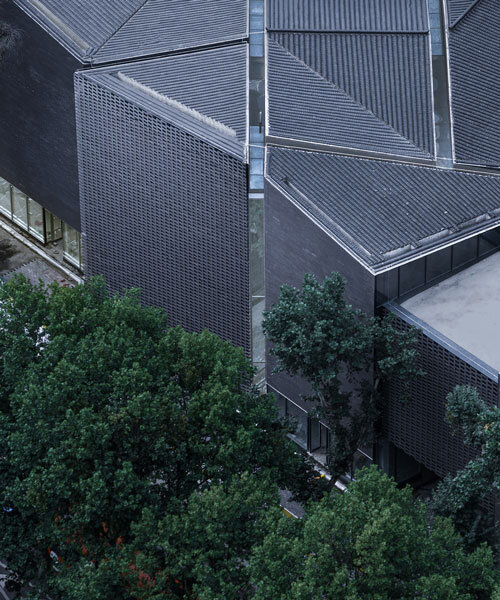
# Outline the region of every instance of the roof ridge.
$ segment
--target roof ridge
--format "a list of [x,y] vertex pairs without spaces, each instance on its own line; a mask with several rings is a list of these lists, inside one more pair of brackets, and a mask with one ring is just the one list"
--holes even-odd
[[425,35],[429,34],[429,27],[425,30],[377,30],[373,29],[369,30],[345,29],[304,29],[282,28],[281,29],[275,28],[265,28],[270,33],[282,33],[305,34],[339,34],[380,35]]
[[324,76],[294,54],[286,49],[282,44],[273,39],[269,39],[269,42],[273,43],[280,47],[285,53],[293,58],[297,62],[305,67],[323,81],[339,91],[354,104],[375,118],[380,123],[388,128],[399,137],[407,142],[416,149],[423,153],[430,155],[426,150],[415,144],[415,141],[409,139],[399,131],[397,130],[390,124],[385,121],[364,105],[359,102],[349,94],[349,93],[334,82]]
[[144,0],[140,6],[129,15],[122,23],[122,24],[109,35],[104,42],[102,42],[99,46],[92,49],[91,56],[95,56],[118,32],[150,1],[148,0]]
[[[469,7],[464,10],[453,22],[449,24],[449,28],[452,29],[462,21],[466,15],[470,13],[480,2],[482,0],[472,0],[472,2],[469,6]],[[450,5],[448,2],[448,8]]]
[[146,85],[118,70],[115,76],[120,80],[144,92],[157,100],[175,108],[180,111],[188,114],[202,123],[213,128],[226,135],[233,138],[237,139],[237,134],[235,130],[222,122],[199,111],[171,97],[156,91],[152,88]]

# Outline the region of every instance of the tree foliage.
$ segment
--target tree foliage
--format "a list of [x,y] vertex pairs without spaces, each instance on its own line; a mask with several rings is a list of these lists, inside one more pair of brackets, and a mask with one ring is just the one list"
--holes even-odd
[[12,53],[21,40],[21,32],[8,23],[4,21],[0,21],[0,60],[9,53]]
[[447,396],[446,413],[446,421],[456,430],[460,430],[463,434],[465,443],[474,447],[479,451],[477,458],[469,461],[465,467],[453,476],[447,476],[440,484],[432,497],[432,506],[436,513],[451,517],[470,545],[473,546],[483,539],[494,540],[494,529],[491,515],[484,514],[480,507],[481,501],[495,489],[500,492],[500,409],[494,405],[488,405],[480,396],[475,388],[468,386],[458,386]]
[[333,273],[320,284],[313,275],[306,274],[301,290],[288,285],[282,286],[279,300],[264,316],[264,331],[272,345],[271,353],[277,358],[276,371],[284,371],[304,378],[312,385],[313,395],[308,399],[319,403],[319,416],[332,432],[328,460],[330,470],[335,477],[348,472],[355,451],[371,437],[373,424],[379,416],[382,404],[381,383],[390,378],[399,378],[407,382],[421,373],[416,365],[415,332],[400,332],[392,326],[390,318],[372,318],[348,304],[344,297],[345,281],[338,273]]
[[312,476],[278,421],[272,397],[259,395],[250,385],[252,369],[243,352],[206,331],[196,334],[168,327],[166,315],[160,309],[141,307],[137,290],[109,298],[103,281],[96,278],[72,289],[54,286],[49,290],[18,278],[0,287],[0,439],[0,556],[15,572],[55,600],[154,598],[240,598],[235,590],[247,586],[241,566],[261,534],[260,514],[277,501],[277,485],[299,492],[310,489]]
[[466,553],[461,537],[456,533],[450,520],[439,517],[430,525],[426,507],[421,501],[414,501],[409,487],[399,491],[394,481],[372,466],[358,471],[357,478],[342,495],[334,492],[312,506],[302,520],[290,520],[276,512],[270,517],[269,532],[262,544],[255,548],[251,561],[252,578],[256,589],[255,600],[403,600],[415,599],[430,600],[489,600],[498,582],[498,575],[494,567],[491,549],[484,544],[471,553]]

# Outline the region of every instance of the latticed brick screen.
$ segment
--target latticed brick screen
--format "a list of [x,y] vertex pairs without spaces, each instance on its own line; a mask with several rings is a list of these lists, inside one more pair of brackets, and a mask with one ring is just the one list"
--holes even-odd
[[[457,385],[470,385],[476,387],[485,401],[498,404],[498,383],[443,346],[420,331],[418,337],[419,363],[427,375],[411,385],[411,401],[405,404],[401,402],[402,388],[400,384],[393,383],[389,387],[389,402],[385,420],[385,428],[388,439],[401,449],[441,477],[449,473],[453,474],[460,469],[472,458],[476,456],[476,450],[464,444],[462,435],[458,432],[453,434],[451,427],[444,422],[446,396]],[[397,316],[393,325],[400,330],[406,330],[411,326]]]
[[134,104],[82,75],[77,75],[76,82],[78,141],[85,271],[89,274],[104,274],[110,289],[118,291],[134,286],[141,287],[144,302],[165,308],[172,324],[180,323],[189,330],[207,328],[249,351],[250,343],[247,184],[247,167],[244,163]]

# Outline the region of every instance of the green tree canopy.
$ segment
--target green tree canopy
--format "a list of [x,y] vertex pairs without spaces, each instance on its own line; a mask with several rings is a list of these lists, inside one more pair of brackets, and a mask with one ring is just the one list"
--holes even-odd
[[410,487],[399,490],[393,480],[373,467],[357,471],[357,480],[349,485],[345,494],[332,493],[310,507],[302,520],[288,519],[276,512],[270,517],[269,532],[262,544],[255,548],[251,561],[253,581],[256,589],[255,600],[458,600],[490,600],[498,580],[491,549],[485,543],[470,554],[465,551],[463,542],[449,519],[438,517],[430,524],[426,506],[420,501],[414,501]]
[[[69,600],[189,597],[198,588],[209,597],[240,598],[233,590],[246,585],[240,568],[260,534],[259,514],[272,504],[277,505],[277,485],[299,492],[310,489],[312,475],[277,420],[272,396],[260,396],[250,385],[252,369],[244,353],[208,332],[188,333],[179,327],[169,328],[163,310],[141,306],[137,290],[110,298],[101,279],[93,279],[73,288],[33,286],[21,277],[0,287],[0,369],[1,387],[0,440],[0,557],[16,572],[55,599]],[[235,518],[249,524],[241,536],[233,535]]]
[[400,332],[392,326],[390,318],[373,318],[348,304],[345,298],[345,280],[337,273],[333,273],[321,283],[307,273],[301,290],[288,285],[282,286],[279,300],[264,316],[264,331],[272,345],[271,353],[277,358],[276,371],[283,371],[305,378],[312,386],[314,393],[310,399],[318,403],[320,416],[332,433],[328,459],[330,472],[336,477],[348,472],[355,451],[371,437],[373,425],[380,413],[382,401],[381,382],[390,378],[399,378],[407,382],[421,373],[416,365],[415,332]]
[[446,420],[454,429],[463,433],[464,441],[478,450],[478,456],[467,463],[465,467],[453,476],[447,476],[439,485],[433,495],[432,506],[436,513],[451,517],[470,545],[473,546],[483,539],[493,540],[495,536],[491,515],[485,514],[480,505],[481,501],[494,491],[500,491],[500,409],[494,405],[489,405],[481,398],[476,389],[470,386],[458,386],[447,396],[446,413]]

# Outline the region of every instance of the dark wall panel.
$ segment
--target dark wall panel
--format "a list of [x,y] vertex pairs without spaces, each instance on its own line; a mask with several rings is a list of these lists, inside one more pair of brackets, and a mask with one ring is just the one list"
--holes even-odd
[[75,228],[80,228],[73,74],[80,64],[50,36],[10,0],[0,0],[0,28],[6,32],[3,41],[7,40],[6,47],[0,53],[0,175]]
[[[389,402],[385,420],[385,428],[388,439],[411,456],[441,477],[449,473],[453,474],[477,454],[475,449],[465,445],[460,432],[454,433],[445,420],[445,402],[447,394],[457,385],[470,385],[475,387],[486,401],[493,404],[498,404],[499,392],[498,383],[471,365],[459,355],[460,349],[455,354],[421,330],[418,337],[419,365],[427,375],[411,384],[411,401],[404,403],[400,402],[403,392],[399,383],[390,384],[388,391]],[[404,320],[396,316],[395,325],[398,329],[407,330],[411,326]]]
[[[349,302],[371,315],[374,311],[374,277],[328,236],[286,198],[273,186],[266,181],[265,220],[266,303],[268,309],[278,300],[280,287],[285,283],[301,287],[305,273],[312,273],[320,280],[334,271],[339,272],[347,280],[346,295]],[[268,380],[269,384],[295,402],[307,408],[299,397],[310,392],[309,387],[303,380],[282,374],[271,374],[273,364],[271,359],[268,365]]]
[[172,324],[180,323],[189,330],[208,329],[249,351],[249,290],[247,165],[189,134],[82,76],[77,79],[77,102],[82,220],[85,269],[88,274],[104,274],[110,288],[117,291],[134,286],[142,288],[144,302],[165,308]]

